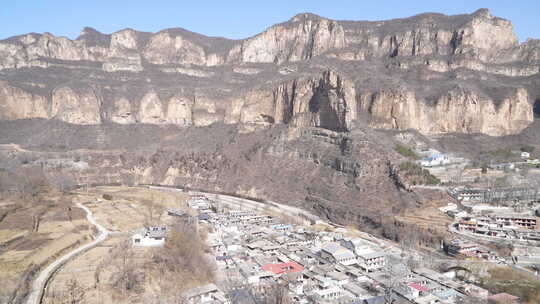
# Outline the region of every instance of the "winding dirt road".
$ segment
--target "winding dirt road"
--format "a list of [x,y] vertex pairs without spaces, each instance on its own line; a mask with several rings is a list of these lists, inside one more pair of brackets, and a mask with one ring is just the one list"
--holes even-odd
[[46,286],[51,277],[60,267],[73,258],[106,240],[110,233],[107,229],[96,222],[90,209],[89,209],[78,202],[77,206],[85,211],[87,220],[91,223],[98,229],[99,233],[95,240],[76,249],[58,259],[46,267],[33,282],[31,291],[26,302],[28,304],[39,304],[41,303]]

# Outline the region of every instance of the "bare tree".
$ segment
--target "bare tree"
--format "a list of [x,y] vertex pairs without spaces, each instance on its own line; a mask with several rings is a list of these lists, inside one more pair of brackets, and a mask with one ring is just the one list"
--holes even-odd
[[17,191],[21,197],[35,201],[40,194],[48,190],[49,185],[46,179],[42,168],[34,167],[24,167],[20,168],[16,171],[17,180],[16,187]]
[[396,298],[395,289],[398,288],[401,283],[401,279],[406,277],[409,274],[410,270],[404,263],[403,260],[398,258],[389,256],[386,263],[385,267],[385,271],[386,275],[384,283],[384,291],[383,295],[385,300],[385,304],[391,304],[395,302]]
[[102,272],[105,266],[105,264],[103,260],[102,262],[100,262],[96,268],[95,272],[94,273],[94,288],[98,288],[98,286],[100,283],[101,276],[101,272]]
[[287,285],[283,283],[277,283],[272,285],[265,289],[263,301],[264,304],[288,304],[292,303]]
[[140,271],[135,263],[133,251],[129,240],[126,240],[116,247],[112,249],[111,257],[113,258],[112,266],[114,270],[111,279],[112,286],[120,290],[125,297],[130,292],[134,291],[142,287],[145,278],[144,273]]
[[75,278],[71,278],[66,284],[66,292],[64,298],[62,302],[64,304],[79,304],[84,303],[86,290],[80,284]]
[[160,204],[156,204],[154,195],[152,194],[151,198],[149,201],[145,201],[144,203],[145,209],[145,224],[146,226],[150,226],[158,224],[161,220],[161,217],[164,212],[164,208]]
[[70,176],[63,174],[56,173],[58,174],[49,174],[47,175],[47,179],[52,186],[58,190],[64,193],[68,192],[74,189],[76,185],[76,183],[74,179]]
[[207,247],[200,235],[193,225],[186,223],[179,223],[172,227],[165,246],[154,256],[155,260],[165,266],[166,270],[177,275],[189,273],[190,279],[202,283],[208,282],[212,280],[214,276],[213,270],[205,254]]

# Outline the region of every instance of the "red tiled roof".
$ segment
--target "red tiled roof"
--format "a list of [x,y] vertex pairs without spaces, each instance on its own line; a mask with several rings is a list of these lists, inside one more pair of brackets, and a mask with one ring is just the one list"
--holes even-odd
[[430,290],[424,286],[421,285],[416,283],[409,283],[408,286],[422,292],[426,292]]
[[269,271],[275,274],[292,273],[296,272],[300,272],[304,270],[304,267],[295,262],[289,262],[287,263],[267,264],[262,266],[261,268],[266,271]]

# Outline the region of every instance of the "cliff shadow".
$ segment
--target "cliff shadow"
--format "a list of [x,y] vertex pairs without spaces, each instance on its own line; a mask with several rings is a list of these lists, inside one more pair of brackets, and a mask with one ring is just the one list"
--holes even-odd
[[345,110],[340,101],[342,98],[336,90],[337,89],[331,87],[325,80],[321,79],[316,87],[313,88],[314,93],[309,102],[308,106],[310,112],[318,116],[318,123],[315,123],[317,127],[325,128],[334,131],[346,131],[345,120]]

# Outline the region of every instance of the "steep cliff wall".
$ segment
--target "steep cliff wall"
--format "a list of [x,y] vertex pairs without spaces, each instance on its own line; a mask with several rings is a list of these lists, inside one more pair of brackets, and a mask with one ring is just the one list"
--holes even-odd
[[323,53],[328,50],[346,47],[344,30],[338,22],[322,18],[308,14],[302,14],[293,18],[287,23],[276,25],[270,28],[261,34],[243,41],[232,49],[229,54],[229,61],[275,63],[279,64],[285,62],[306,60]]
[[454,88],[438,98],[433,106],[426,105],[426,103],[417,99],[414,92],[397,90],[368,93],[360,96],[360,108],[374,117],[373,127],[390,128],[403,130],[410,129],[416,129],[425,134],[456,132],[461,133],[482,133],[495,136],[507,135],[518,133],[528,126],[533,120],[533,115],[527,92],[523,89],[516,89],[512,95],[507,97],[498,105],[492,100],[485,96],[481,96],[474,92],[461,88]]
[[383,89],[372,91],[357,89],[354,82],[344,78],[334,71],[328,70],[316,76],[302,77],[278,83],[269,87],[258,87],[238,92],[223,92],[217,96],[202,91],[194,94],[178,92],[170,97],[162,97],[153,89],[146,90],[137,100],[121,96],[110,101],[111,107],[101,102],[107,97],[89,88],[76,88],[62,87],[52,90],[50,97],[30,93],[4,82],[0,83],[0,95],[2,111],[1,118],[9,120],[28,118],[41,118],[56,119],[75,124],[100,124],[105,121],[123,124],[172,124],[182,126],[205,126],[219,122],[264,127],[273,124],[286,124],[299,127],[319,127],[337,131],[346,131],[351,129],[356,119],[367,120],[372,127],[404,130],[415,129],[425,134],[456,133],[481,133],[497,136],[519,133],[534,120],[533,105],[525,88],[511,88],[502,100],[494,100],[484,94],[458,86],[444,92],[431,102],[416,96],[415,90],[399,89]]
[[354,85],[344,80],[333,71],[327,71],[316,77],[308,77],[281,83],[269,88],[255,88],[225,97],[205,93],[189,94],[178,93],[169,98],[163,98],[152,89],[144,93],[140,99],[130,101],[125,97],[113,99],[111,107],[105,107],[101,102],[105,97],[89,88],[77,88],[61,87],[53,90],[51,97],[28,93],[22,89],[11,86],[5,82],[0,83],[0,98],[5,101],[0,104],[6,110],[2,112],[2,119],[44,118],[55,119],[75,124],[100,124],[103,120],[121,124],[143,123],[148,124],[171,124],[183,126],[205,126],[216,122],[264,125],[276,123],[283,123],[307,127],[315,126],[335,130],[346,130],[355,118],[356,109]]

